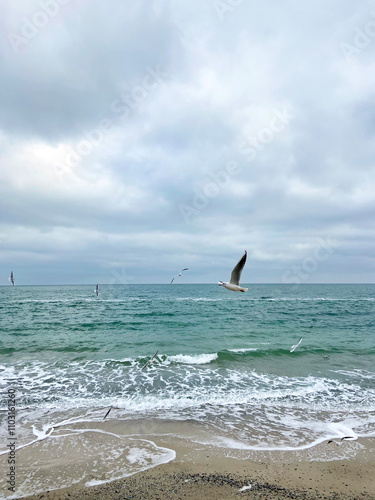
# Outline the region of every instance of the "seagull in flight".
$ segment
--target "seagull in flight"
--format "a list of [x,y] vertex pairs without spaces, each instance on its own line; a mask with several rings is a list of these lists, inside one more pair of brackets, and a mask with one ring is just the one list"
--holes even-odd
[[173,277],[170,283],[172,284],[175,279],[175,278],[180,277],[182,276],[182,272],[183,272],[189,269],[190,268],[185,268],[181,270],[179,274]]
[[9,279],[9,282],[10,280],[12,284],[14,287],[15,283],[13,271],[11,271]]
[[103,419],[104,421],[106,418],[109,414],[112,409],[112,407],[111,405],[108,411],[107,411]]
[[159,351],[158,349],[153,356],[146,362],[147,363],[143,365],[141,369],[142,370],[146,367],[153,362],[154,359],[157,355]]
[[293,352],[301,343],[303,339],[302,337],[301,337],[298,342],[294,345],[291,346],[290,351],[291,352]]
[[99,293],[99,286],[97,283],[94,291],[96,294],[97,297]]
[[235,266],[232,271],[230,281],[229,283],[220,281],[218,283],[219,286],[223,286],[229,290],[236,292],[244,292],[248,290],[247,288],[240,287],[239,283],[242,271],[246,262],[247,254],[246,249],[244,253],[239,262]]

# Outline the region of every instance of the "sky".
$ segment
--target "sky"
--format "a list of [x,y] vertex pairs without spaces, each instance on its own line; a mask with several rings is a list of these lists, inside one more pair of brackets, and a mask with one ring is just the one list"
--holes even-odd
[[313,2],[266,0],[136,0],[10,0],[0,3],[1,42],[0,47],[0,285],[9,285],[8,276],[13,269],[17,285],[116,283],[168,283],[182,268],[189,267],[177,283],[212,283],[229,280],[231,270],[246,249],[249,255],[242,276],[243,283],[375,283],[375,140],[375,1],[317,0]]

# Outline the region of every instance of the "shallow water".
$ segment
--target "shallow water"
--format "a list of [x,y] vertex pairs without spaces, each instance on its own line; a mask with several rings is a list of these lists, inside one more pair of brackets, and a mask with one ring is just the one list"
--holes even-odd
[[[99,297],[94,295],[94,286],[0,287],[0,324],[2,333],[0,347],[0,377],[3,395],[10,388],[17,392],[16,444],[19,448],[37,440],[51,451],[51,443],[64,443],[63,448],[79,446],[87,432],[80,431],[80,426],[90,425],[91,433],[112,405],[108,420],[128,423],[133,442],[126,442],[129,449],[121,470],[130,473],[173,458],[173,451],[161,449],[148,441],[154,432],[160,436],[174,434],[176,438],[216,447],[230,453],[263,450],[299,450],[314,447],[325,440],[347,436],[356,437],[375,436],[375,321],[375,285],[251,285],[246,294],[236,294],[214,285],[137,285],[101,286]],[[1,408],[3,436],[7,436],[6,402],[4,398]],[[116,440],[129,440],[124,427]],[[292,354],[290,349],[302,336],[302,343]],[[142,368],[158,349],[158,354],[150,364]],[[75,426],[73,432],[65,430],[71,424]],[[95,446],[90,452],[95,457]]]

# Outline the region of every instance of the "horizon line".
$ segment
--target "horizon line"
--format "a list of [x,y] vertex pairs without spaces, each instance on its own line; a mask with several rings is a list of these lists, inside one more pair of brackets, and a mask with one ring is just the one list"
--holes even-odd
[[[173,284],[164,282],[152,283],[98,283],[94,282],[92,283],[69,283],[61,284],[63,283],[47,284],[20,284],[16,285],[4,284],[0,284],[0,287],[8,287],[13,288],[14,286],[18,287],[27,286],[94,286],[98,284],[102,286],[137,286],[160,285],[173,286],[204,285],[213,285],[217,282],[206,282],[202,283],[198,282],[192,283],[173,283]],[[241,284],[250,286],[259,285],[281,285],[286,286],[321,285],[375,285],[375,282],[322,282],[302,283],[298,283],[262,282],[253,282],[249,283],[245,282]]]

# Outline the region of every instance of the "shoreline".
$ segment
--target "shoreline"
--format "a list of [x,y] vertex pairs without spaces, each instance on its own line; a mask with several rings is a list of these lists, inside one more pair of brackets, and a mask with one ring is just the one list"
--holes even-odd
[[[351,500],[355,499],[368,500],[375,500],[375,438],[360,439],[361,449],[356,457],[343,460],[317,461],[313,460],[308,450],[297,459],[293,452],[279,456],[273,452],[263,453],[259,459],[240,459],[224,456],[226,450],[204,447],[197,450],[187,446],[171,446],[176,451],[176,459],[124,478],[88,487],[78,484],[64,488],[22,497],[28,500],[78,500],[82,499],[93,500],[97,498],[104,500],[123,499],[143,500],[152,499],[195,499],[216,500],[232,498],[268,499],[302,499]],[[158,446],[166,446],[166,440],[155,439]],[[320,448],[328,445],[321,443]]]

